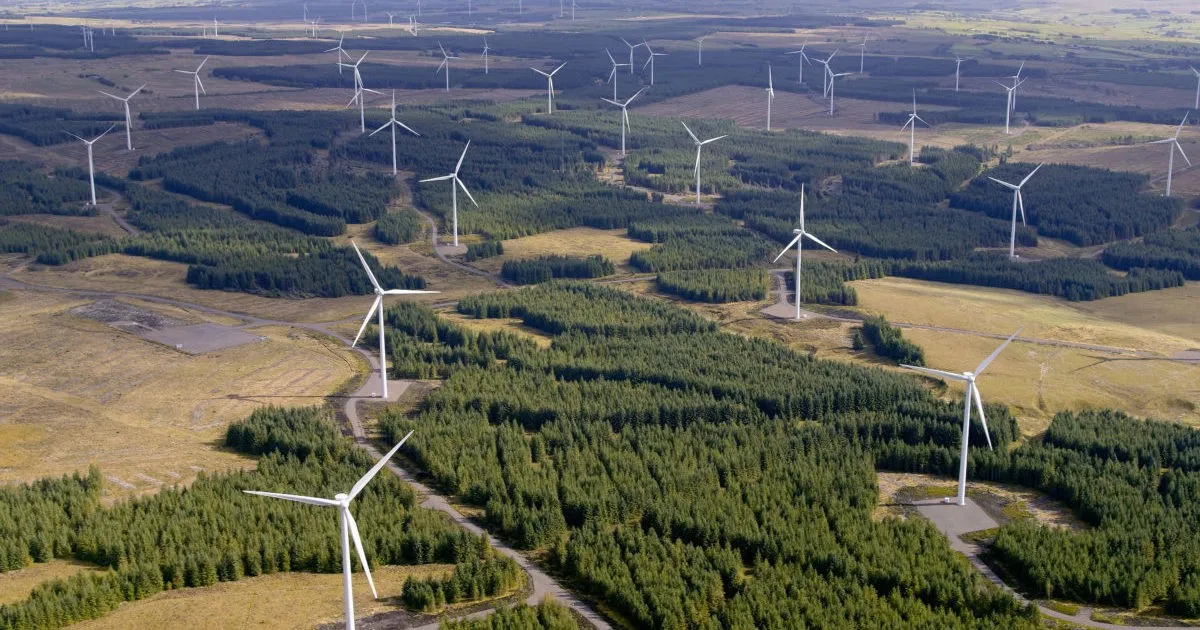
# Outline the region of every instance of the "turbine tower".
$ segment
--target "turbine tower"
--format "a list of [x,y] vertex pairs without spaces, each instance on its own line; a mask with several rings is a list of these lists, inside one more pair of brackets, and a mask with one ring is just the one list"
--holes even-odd
[[811,60],[806,54],[805,49],[807,45],[807,40],[799,50],[788,52],[784,55],[792,55],[799,54],[801,61],[799,69],[799,84],[803,87],[804,65],[805,63],[812,64]]
[[655,81],[655,63],[654,61],[657,56],[667,56],[667,53],[658,53],[653,51],[648,42],[644,41],[642,45],[646,48],[649,54],[649,57],[643,67],[643,72],[648,65],[650,72],[650,86],[654,85]]
[[824,60],[818,59],[816,61],[824,66],[823,85],[823,97],[829,97],[829,89],[831,80],[830,77],[833,73],[830,67],[830,63],[833,57],[837,54],[838,50],[837,49]]
[[206,93],[200,78],[199,73],[209,58],[207,55],[199,65],[195,71],[178,70],[174,70],[175,72],[192,75],[194,79],[195,109],[199,111],[199,96],[201,92]]
[[959,90],[959,84],[961,65],[964,61],[968,61],[969,59],[956,56],[955,85],[955,92],[957,93]]
[[487,42],[486,37],[484,37],[484,47],[481,55],[483,58],[485,66],[485,74],[489,74],[489,56],[490,48]]
[[1015,80],[1013,86],[1008,86],[998,82],[996,83],[1007,90],[1006,116],[1005,131],[1006,136],[1010,134],[1010,119],[1015,107],[1015,91],[1023,81],[1021,80]]
[[700,177],[700,160],[701,150],[704,145],[711,143],[726,137],[726,135],[716,137],[702,141],[688,128],[686,124],[681,121],[681,123],[695,144],[696,148],[695,174],[696,182],[696,203],[700,203],[701,190]]
[[796,248],[795,295],[795,320],[801,320],[802,287],[801,280],[803,239],[806,238],[837,254],[835,249],[806,231],[805,224],[804,204],[805,200],[805,188],[802,183],[800,211],[800,228],[792,230],[796,235],[793,240],[786,245],[772,262],[777,262],[794,244]]
[[634,57],[636,48],[641,46],[643,44],[631,44],[626,40],[622,36],[621,40],[629,49],[629,62],[630,74],[633,75]]
[[111,131],[116,126],[114,124],[101,134],[90,141],[69,132],[67,133],[84,143],[87,147],[88,162],[89,168],[89,181],[91,197],[91,205],[96,207],[97,203],[94,180],[93,145]]
[[902,364],[902,367],[933,376],[959,381],[966,383],[960,457],[958,491],[956,502],[959,506],[965,505],[966,491],[967,456],[968,452],[971,406],[973,400],[983,426],[989,449],[993,448],[976,380],[990,364],[1016,337],[1022,331],[1019,329],[977,366],[974,372],[955,373],[918,366]]
[[698,66],[702,66],[703,45],[705,37],[702,36],[697,40],[698,44]]
[[917,112],[915,94],[915,88],[913,91],[913,110],[904,126],[902,127],[902,131],[906,128],[910,128],[910,153],[909,160],[910,166],[914,164],[915,142],[915,126],[917,121],[931,127],[927,122],[920,118]]
[[365,88],[360,72],[359,67],[369,52],[367,50],[354,64],[340,64],[353,69],[354,95],[345,107],[349,108],[357,102],[360,110],[360,133],[365,133],[365,103],[364,92],[370,92],[376,94],[380,94],[380,92]]
[[830,116],[833,116],[834,112],[834,99],[835,79],[852,74],[850,71],[845,73],[831,74],[829,76],[829,95],[828,93],[830,104]]
[[865,52],[865,47],[868,39],[867,36],[864,36],[863,41],[860,45],[860,67],[859,74],[863,74],[864,70]]
[[605,50],[607,55],[610,60],[612,67],[610,74],[607,81],[613,84],[613,100],[617,100],[617,82],[616,78],[617,74],[617,70],[619,67],[628,65],[630,64],[617,63],[607,48]]
[[772,104],[775,98],[775,95],[773,87],[773,76],[771,64],[768,64],[768,78],[767,99],[767,109],[766,130],[771,131]]
[[1185,113],[1184,119],[1182,120],[1173,137],[1149,143],[1151,144],[1170,144],[1169,151],[1169,157],[1166,190],[1164,196],[1170,197],[1171,189],[1174,166],[1174,157],[1176,149],[1188,165],[1192,165],[1178,141],[1179,135],[1188,118],[1188,113]]
[[124,110],[127,141],[127,150],[132,152],[131,132],[132,122],[129,104],[130,99],[147,86],[144,84],[125,97],[120,97],[106,92],[100,91],[100,93],[120,101],[122,101]]
[[449,60],[454,59],[458,59],[459,57],[449,55],[439,41],[438,44],[441,52],[443,56],[443,60],[435,72],[435,74],[444,70],[445,74],[445,89],[448,93],[450,89],[449,68]]
[[382,458],[361,478],[355,483],[349,493],[340,493],[330,499],[278,493],[244,490],[247,494],[287,500],[312,505],[338,508],[342,557],[345,620],[346,628],[353,630],[355,626],[350,547],[350,541],[353,540],[359,561],[366,576],[374,597],[378,597],[369,568],[356,522],[349,508],[350,503],[385,465],[413,433],[412,430]]
[[1017,71],[1012,77],[1014,80],[1014,84],[1012,96],[1010,103],[1010,109],[1015,112],[1016,100],[1016,89],[1020,84],[1024,82],[1021,78],[1020,75],[1026,62],[1022,62]]
[[382,304],[384,296],[391,295],[403,295],[440,293],[436,291],[398,289],[384,290],[370,269],[355,242],[351,240],[352,245],[372,285],[375,296],[373,304],[365,318],[351,347],[356,346],[372,316],[378,313],[379,342],[379,371],[381,382],[381,398],[388,399],[387,384],[386,342],[385,335],[383,306]]
[[1193,67],[1189,66],[1189,69],[1194,73],[1197,78],[1197,86],[1195,100],[1194,109],[1200,110],[1200,71]]
[[336,47],[329,49],[323,52],[337,52],[337,59],[336,63],[340,74],[342,73],[343,67],[343,55],[347,61],[353,59],[343,47],[344,37],[344,31],[341,30],[338,44]]
[[565,62],[559,66],[549,73],[548,73],[536,68],[529,68],[548,79],[548,107],[547,114],[553,114],[553,95],[554,91],[553,76],[565,66]]
[[1019,184],[1014,185],[989,176],[989,179],[1014,191],[1010,239],[1010,259],[1017,258],[1015,251],[1015,239],[1017,212],[1019,207],[1022,222],[1023,226],[1027,223],[1023,203],[1022,188],[1029,180],[1044,164],[1039,164],[1035,169],[1028,174]]
[[381,131],[387,128],[391,128],[393,175],[398,175],[397,161],[396,128],[400,127],[416,136],[421,135],[396,118],[396,111],[395,90],[392,90],[391,116],[390,120],[370,134],[370,137]]
[[477,203],[465,185],[459,177],[459,173],[468,149],[470,145],[470,141],[468,140],[453,172],[448,175],[421,180],[420,183],[424,183],[449,180],[451,181],[452,194],[452,214],[453,246],[458,247],[457,190],[460,186],[474,206],[478,207]]
[[614,99],[601,98],[602,100],[617,106],[621,108],[621,150],[622,156],[626,155],[626,136],[629,126],[629,119],[627,109],[630,103],[648,88],[643,88],[622,103]]

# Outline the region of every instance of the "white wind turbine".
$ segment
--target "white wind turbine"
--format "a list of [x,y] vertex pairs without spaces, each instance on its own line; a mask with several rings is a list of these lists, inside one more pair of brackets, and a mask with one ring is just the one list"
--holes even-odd
[[698,45],[698,66],[702,66],[703,45],[705,37],[701,37],[697,39]]
[[355,86],[355,90],[354,95],[345,107],[349,108],[357,102],[360,110],[360,133],[365,133],[365,101],[364,92],[370,92],[376,94],[380,94],[380,92],[370,89],[365,88],[360,72],[359,67],[369,52],[367,50],[354,64],[340,64],[353,69],[353,78]]
[[539,69],[530,67],[530,69],[547,78],[548,82],[548,114],[553,114],[553,97],[554,91],[553,76],[565,66],[565,62],[549,73],[547,73]]
[[793,240],[786,245],[772,262],[776,262],[795,244],[796,250],[795,295],[795,320],[801,320],[802,287],[801,280],[803,239],[806,238],[837,254],[835,249],[806,231],[804,210],[805,196],[805,189],[802,183],[800,211],[800,228],[792,230],[796,235]]
[[571,22],[575,21],[575,14],[577,6],[577,4],[576,0],[572,0],[571,5]]
[[612,67],[610,74],[607,81],[613,84],[613,100],[617,100],[617,82],[616,77],[618,68],[629,64],[617,63],[607,48],[605,50],[607,55],[610,60]]
[[450,90],[449,67],[449,61],[452,59],[458,59],[459,57],[449,55],[439,41],[438,43],[443,59],[437,70],[436,69],[435,74],[444,70],[445,74],[445,89],[448,93]]
[[970,59],[958,57],[956,54],[955,62],[956,60],[955,81],[955,92],[957,93],[959,90],[959,84],[961,65],[964,62],[970,60]]
[[643,44],[632,44],[630,43],[622,37],[621,40],[629,49],[629,61],[628,65],[630,69],[630,74],[632,75],[634,71],[633,69],[634,63],[635,49]]
[[1176,149],[1188,165],[1192,165],[1178,141],[1180,133],[1188,118],[1188,113],[1185,113],[1184,119],[1182,120],[1173,137],[1149,143],[1151,144],[1170,144],[1169,151],[1169,158],[1166,189],[1164,195],[1169,197],[1171,193],[1171,189],[1174,166],[1174,157]]
[[1044,164],[1039,164],[1018,184],[1014,185],[989,176],[989,179],[1014,191],[1010,239],[1010,259],[1014,259],[1017,257],[1015,253],[1015,239],[1017,212],[1019,208],[1023,226],[1026,224],[1026,217],[1023,203],[1022,188],[1029,180]]
[[974,372],[957,373],[904,364],[902,367],[930,375],[966,383],[960,455],[958,492],[956,502],[960,506],[965,505],[966,489],[967,457],[968,453],[971,406],[973,401],[980,416],[989,450],[992,446],[981,399],[976,380],[994,359],[1014,340],[1021,331],[1019,329],[977,366]]
[[214,39],[218,38],[219,36],[218,21],[214,16],[213,21],[213,35]]
[[626,155],[626,136],[629,126],[629,120],[627,108],[634,99],[648,88],[643,88],[622,103],[614,99],[601,98],[602,100],[617,106],[621,108],[621,152],[623,156]]
[[864,36],[863,41],[860,45],[860,67],[859,74],[862,74],[864,71],[865,51],[865,47],[868,40],[868,36]]
[[775,96],[773,85],[773,79],[772,68],[770,64],[768,64],[768,78],[767,99],[767,109],[766,130],[771,131],[772,106]]
[[130,99],[147,86],[144,84],[125,97],[120,97],[103,91],[99,91],[100,93],[120,101],[122,101],[124,109],[126,134],[127,138],[127,150],[132,151],[131,133],[132,121],[129,103]]
[[465,185],[459,177],[459,173],[468,149],[470,145],[470,141],[468,140],[453,172],[448,175],[420,180],[420,183],[424,183],[450,180],[452,191],[452,218],[453,246],[458,247],[457,191],[460,186],[474,206],[478,207],[477,203]]
[[75,134],[69,132],[65,132],[84,143],[87,147],[88,162],[89,168],[89,180],[91,196],[91,205],[96,207],[97,203],[94,180],[93,145],[111,131],[115,126],[115,124],[110,126],[107,130],[95,138],[89,141]]
[[485,74],[489,74],[489,56],[490,48],[487,42],[486,37],[484,37],[484,46],[481,57],[482,55],[485,65]]
[[845,73],[831,74],[829,76],[829,95],[828,93],[830,104],[830,116],[834,115],[834,101],[835,79],[853,74],[850,71]]
[[833,57],[837,54],[838,50],[836,48],[826,59],[822,60],[818,58],[817,62],[823,65],[824,74],[823,77],[823,97],[829,97],[829,90],[831,82],[830,77],[833,73],[830,67],[830,63]]
[[1189,66],[1189,69],[1196,75],[1197,79],[1197,85],[1194,108],[1200,110],[1200,71],[1193,67]]
[[317,36],[318,26],[322,18],[318,17],[309,22],[311,34],[311,37],[315,39]]
[[1016,89],[1020,84],[1024,82],[1021,78],[1020,75],[1026,62],[1022,62],[1017,71],[1016,74],[1010,77],[1014,79],[1014,85],[1011,99],[1009,104],[1012,111],[1015,111],[1016,103]]
[[379,344],[379,373],[381,381],[381,398],[387,399],[387,374],[386,347],[383,306],[383,298],[388,295],[403,295],[440,293],[436,291],[399,289],[384,290],[381,286],[371,270],[356,244],[352,239],[352,245],[372,285],[375,298],[372,307],[368,312],[351,346],[356,346],[367,326],[372,316],[378,313]]
[[192,75],[194,79],[195,110],[199,110],[199,96],[201,92],[206,93],[200,78],[199,73],[210,57],[206,56],[199,65],[195,71],[177,70],[179,69],[174,70],[175,72]]
[[343,67],[343,56],[347,60],[351,60],[353,59],[343,47],[344,37],[345,32],[341,30],[337,47],[329,49],[323,52],[337,52],[337,59],[336,63],[340,74],[342,73]]
[[915,88],[913,91],[913,110],[904,126],[902,127],[902,131],[906,128],[910,128],[910,153],[909,160],[910,166],[914,164],[915,142],[915,129],[917,120],[927,126],[932,126],[917,115],[915,92]]
[[382,458],[361,478],[355,483],[349,493],[338,493],[331,499],[279,493],[245,490],[243,492],[254,495],[287,500],[317,506],[339,508],[340,538],[342,556],[345,626],[350,630],[355,629],[354,607],[352,589],[352,574],[350,548],[350,541],[353,541],[359,559],[375,599],[378,595],[369,568],[356,522],[349,508],[351,502],[384,466],[414,432],[410,432]]
[[696,200],[698,205],[700,202],[701,191],[700,176],[700,162],[701,150],[704,145],[711,143],[726,137],[726,135],[716,137],[702,141],[688,128],[686,124],[681,121],[681,123],[695,144],[697,150],[695,164],[696,194]]
[[1010,123],[1011,115],[1015,108],[1015,91],[1023,81],[1021,80],[1015,80],[1013,85],[1011,87],[999,82],[996,83],[1007,90],[1006,116],[1005,131],[1006,136],[1010,134]]
[[801,63],[800,61],[799,76],[799,84],[803,87],[804,66],[805,62],[811,65],[812,62],[805,51],[808,42],[805,42],[799,50],[788,52],[784,55],[792,55],[796,54],[800,55]]
[[397,159],[396,136],[396,128],[400,127],[419,137],[421,135],[396,118],[396,111],[395,90],[392,90],[391,117],[384,125],[372,132],[371,136],[387,128],[391,127],[392,153],[393,176],[398,174]]
[[646,48],[649,54],[649,57],[643,67],[643,72],[648,65],[650,72],[650,85],[654,85],[655,81],[655,58],[658,56],[667,56],[667,53],[662,53],[654,52],[648,43],[644,41],[642,45]]

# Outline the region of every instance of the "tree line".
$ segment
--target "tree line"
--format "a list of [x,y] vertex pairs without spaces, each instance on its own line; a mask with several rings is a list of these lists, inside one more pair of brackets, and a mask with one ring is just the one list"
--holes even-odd
[[501,277],[516,284],[535,284],[549,281],[553,279],[582,279],[603,277],[615,273],[615,267],[611,261],[600,255],[582,257],[558,255],[544,255],[533,258],[505,261],[502,266]]

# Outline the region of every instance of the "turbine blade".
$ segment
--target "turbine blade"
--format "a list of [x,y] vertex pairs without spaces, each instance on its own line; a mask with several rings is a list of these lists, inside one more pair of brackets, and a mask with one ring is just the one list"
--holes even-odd
[[785,254],[790,250],[792,246],[796,244],[803,236],[802,232],[801,234],[797,234],[795,238],[790,241],[773,260],[772,263],[776,262]]
[[202,94],[207,94],[206,90],[198,74],[194,74],[195,81],[200,90]]
[[619,107],[623,105],[622,104],[618,102],[611,99],[601,97],[603,98],[601,100],[609,103]]
[[381,287],[376,278],[370,269],[365,258],[361,253],[355,242],[351,239],[351,243],[364,269],[374,288],[381,289]]
[[804,231],[803,235],[825,248],[837,254],[837,250],[836,250],[816,237]]
[[375,135],[375,134],[388,128],[392,124],[392,120],[383,125],[379,128],[369,134],[368,137]]
[[378,473],[387,463],[390,458],[394,455],[413,433],[414,431],[411,430],[361,478],[355,483],[348,495],[347,501],[353,500],[362,490]]
[[642,88],[628,99],[625,103],[625,106],[628,106],[632,101],[643,93],[647,88]]
[[356,551],[374,598],[378,600],[378,596],[369,567],[362,544],[360,534],[357,527],[357,524],[348,507],[343,507],[345,517],[350,535],[355,547]]
[[148,84],[144,83],[142,85],[131,93],[129,94],[130,95],[123,100],[127,100],[131,98],[145,88]]
[[1016,195],[1020,212],[1021,213],[1022,225],[1027,225],[1026,216],[1025,210],[1023,204],[1023,195],[1019,189],[1016,191]]
[[367,326],[374,315],[377,308],[380,307],[381,299],[377,296],[364,319],[362,324],[352,344],[352,347],[356,346]]
[[455,177],[454,180],[457,184],[468,197],[474,206],[478,207],[479,206],[461,179]]
[[701,142],[702,145],[714,142],[724,138],[728,137],[728,135],[720,135],[722,136],[715,137]]
[[990,437],[990,432],[987,423],[980,394],[977,386],[971,388],[972,389],[975,405],[985,432],[985,436],[989,449],[994,448]]
[[258,491],[248,490],[243,490],[244,493],[254,495],[281,499],[308,504],[327,507],[337,507],[341,505],[338,501],[328,499],[288,494]]
[[451,179],[455,176],[452,174],[443,176],[419,180],[419,183],[424,183],[442,181]]
[[197,68],[196,72],[198,73],[203,67],[206,64],[210,57],[206,56],[199,66]]
[[1018,187],[1022,187],[1045,163],[1041,163],[1022,180]]
[[1176,148],[1190,167],[1192,164],[1189,158],[1184,152],[1180,144],[1177,141],[1173,144],[1175,150]]
[[103,91],[97,90],[97,92],[115,99],[124,101],[125,99],[123,98]]
[[700,142],[697,137],[682,120],[681,123],[689,135],[695,143],[699,144]]
[[405,124],[399,121],[393,120],[393,121],[402,128],[417,136],[420,136],[420,134]]
[[460,170],[471,141],[469,139],[466,144],[454,171],[456,175]]
[[960,381],[966,381],[967,379],[961,374],[928,368],[926,367],[901,364],[901,367],[923,373],[928,375]]
[[549,76],[552,76],[562,69],[566,64],[566,62],[564,62],[554,70],[551,72]]
[[1019,335],[1023,328],[1016,331],[977,367],[974,373],[977,378],[999,354]]
[[989,176],[988,179],[995,182],[1000,184],[1013,190],[1018,190],[1020,187]]
[[539,69],[530,67],[530,69],[543,76],[549,77],[550,75],[544,72]]
[[393,289],[384,291],[384,295],[399,295],[422,294],[435,294],[440,293],[440,291],[422,290]]

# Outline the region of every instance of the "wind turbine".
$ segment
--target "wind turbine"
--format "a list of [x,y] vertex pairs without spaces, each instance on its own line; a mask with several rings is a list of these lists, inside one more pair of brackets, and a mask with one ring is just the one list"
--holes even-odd
[[641,46],[643,44],[631,44],[626,40],[622,36],[621,40],[629,49],[629,62],[630,74],[632,75],[634,71],[633,69],[634,61],[634,52],[636,48]]
[[913,110],[904,126],[902,127],[902,131],[906,128],[910,128],[910,158],[909,160],[910,166],[914,164],[915,140],[915,127],[917,120],[927,126],[932,126],[917,115],[916,109],[915,88],[913,91]]
[[865,52],[865,48],[868,38],[867,36],[864,36],[863,41],[860,45],[860,67],[859,74],[863,74],[864,70]]
[[575,20],[575,12],[577,7],[577,3],[576,0],[572,0],[571,3],[571,21],[574,22]]
[[835,49],[825,60],[817,59],[817,62],[824,66],[823,87],[823,97],[829,97],[829,90],[831,81],[830,77],[833,73],[830,67],[830,63],[832,59],[837,53],[839,49]]
[[696,200],[698,205],[700,202],[701,191],[700,178],[700,160],[701,150],[703,146],[721,139],[728,136],[724,135],[702,141],[688,128],[686,123],[680,122],[694,142],[697,150],[695,165],[696,191]]
[[604,101],[620,107],[622,111],[621,116],[621,152],[623,156],[626,154],[626,134],[629,127],[629,120],[627,108],[634,99],[648,88],[643,88],[622,103],[614,99],[601,98]]
[[654,61],[656,56],[666,56],[668,53],[658,53],[653,51],[648,43],[644,41],[642,45],[646,48],[649,54],[649,57],[643,67],[643,71],[648,65],[650,69],[650,85],[654,85],[655,69],[655,65]]
[[989,179],[1014,191],[1011,226],[1010,243],[1010,259],[1014,259],[1017,257],[1015,253],[1015,239],[1017,212],[1019,207],[1021,216],[1022,224],[1026,224],[1025,210],[1023,204],[1022,188],[1029,180],[1044,164],[1038,164],[1019,184],[1015,185],[1003,181],[989,176]]
[[796,235],[793,240],[786,245],[772,262],[777,262],[794,244],[796,248],[795,297],[795,320],[801,320],[801,305],[802,299],[801,282],[803,239],[807,238],[831,251],[837,254],[836,250],[805,230],[804,204],[805,200],[805,188],[802,183],[800,211],[800,228],[792,230]]
[[214,39],[218,38],[219,36],[218,21],[214,16],[213,21],[213,35]]
[[1010,108],[1015,112],[1016,100],[1016,89],[1020,84],[1024,82],[1021,78],[1020,75],[1026,62],[1022,62],[1016,74],[1011,77],[1014,79],[1014,85],[1012,95],[1010,102]]
[[382,458],[361,478],[355,483],[349,493],[339,493],[330,499],[278,493],[247,490],[242,492],[254,495],[287,500],[312,505],[338,508],[339,516],[342,557],[345,620],[346,628],[351,630],[355,629],[354,607],[352,591],[352,574],[350,548],[350,541],[353,540],[357,555],[366,576],[374,597],[378,597],[369,568],[356,522],[349,508],[350,503],[385,465],[414,432],[410,432]]
[[388,17],[388,21],[389,27],[394,26],[394,14],[390,12],[385,12]]
[[610,60],[612,67],[610,74],[607,81],[613,84],[613,100],[617,100],[617,83],[616,79],[617,73],[617,69],[622,66],[629,65],[616,62],[607,47],[605,50],[607,55]]
[[775,95],[773,88],[773,79],[772,68],[770,64],[768,64],[768,86],[767,91],[767,113],[766,130],[771,131],[771,124],[772,106]]
[[94,180],[93,145],[111,131],[115,126],[115,124],[110,126],[107,130],[95,138],[89,141],[75,134],[68,132],[68,134],[85,143],[87,147],[87,151],[89,168],[89,180],[91,196],[91,205],[96,207],[97,203]]
[[375,298],[371,308],[368,312],[351,346],[356,346],[372,316],[378,313],[379,342],[379,365],[381,384],[381,398],[388,399],[387,384],[386,344],[384,324],[383,297],[389,295],[403,295],[440,293],[436,291],[399,289],[384,290],[370,269],[355,242],[351,240],[352,245],[373,287]]
[[996,83],[1007,90],[1007,94],[1006,115],[1005,134],[1010,135],[1010,117],[1015,108],[1015,91],[1023,81],[1021,80],[1015,80],[1014,85],[1010,87],[999,82]]
[[366,51],[354,64],[340,64],[353,69],[353,77],[355,88],[355,94],[345,107],[349,108],[357,102],[360,110],[360,133],[365,133],[365,103],[364,92],[370,92],[376,94],[380,94],[380,92],[365,88],[360,72],[359,66],[370,51]]
[[830,104],[830,116],[834,115],[834,99],[835,79],[852,74],[851,72],[845,72],[847,73],[830,74],[829,79],[829,95],[828,93]]
[[702,36],[697,40],[698,44],[698,66],[702,66],[702,61],[703,45],[705,37]]
[[553,76],[565,66],[565,62],[549,73],[548,73],[536,68],[530,68],[537,73],[547,78],[548,82],[548,114],[553,114],[553,95],[554,91]]
[[201,92],[206,93],[201,81],[199,74],[202,68],[210,57],[206,56],[199,65],[195,71],[178,70],[174,70],[175,72],[192,75],[194,79],[195,109],[199,111],[199,96]]
[[344,56],[346,60],[351,60],[353,59],[343,47],[344,37],[344,31],[341,30],[337,47],[329,49],[323,52],[337,52],[337,63],[339,74],[342,74],[343,65],[342,62]]
[[485,63],[485,74],[489,74],[489,56],[490,48],[487,42],[486,37],[484,37],[484,47],[482,52],[482,56]]
[[1181,131],[1188,118],[1188,113],[1185,113],[1185,117],[1178,127],[1174,136],[1169,138],[1149,143],[1150,144],[1170,144],[1169,153],[1169,158],[1166,189],[1164,195],[1169,197],[1171,193],[1172,178],[1173,174],[1174,156],[1176,149],[1190,167],[1192,165],[1179,143],[1178,138]]
[[902,367],[929,375],[966,383],[959,469],[958,493],[956,501],[959,506],[965,506],[967,462],[971,407],[973,400],[983,426],[989,449],[993,448],[976,380],[990,364],[1016,337],[1022,331],[1019,329],[977,366],[974,372],[955,373],[918,366],[902,364]]
[[965,61],[970,60],[956,56],[955,87],[956,94],[959,90],[959,84],[961,64]]
[[811,65],[812,61],[807,55],[805,51],[807,45],[806,41],[799,50],[788,52],[784,55],[790,55],[799,54],[801,57],[801,61],[799,71],[799,84],[803,86],[804,64],[807,63]]
[[318,17],[310,21],[311,38],[316,38],[317,36],[318,26],[322,18]]
[[459,57],[449,55],[439,41],[439,48],[443,56],[443,60],[435,72],[435,76],[439,72],[445,70],[445,89],[448,93],[450,89],[449,68],[449,60],[454,59],[458,59]]
[[460,186],[474,206],[478,207],[477,203],[463,182],[458,176],[465,156],[470,145],[469,139],[453,172],[448,175],[421,180],[420,183],[424,183],[450,180],[452,183],[452,212],[453,246],[458,247],[458,239],[457,198],[457,190]]
[[1197,87],[1196,92],[1194,109],[1200,110],[1200,71],[1193,67],[1189,66],[1189,69],[1196,75],[1197,79]]
[[393,175],[398,174],[397,161],[396,136],[396,128],[399,127],[404,129],[417,136],[421,135],[396,118],[396,111],[395,90],[392,90],[391,117],[390,120],[369,135],[372,136],[386,128],[391,128],[392,150]]
[[147,86],[144,84],[135,90],[126,97],[120,97],[103,91],[99,91],[100,93],[123,102],[125,118],[125,122],[127,141],[127,151],[133,151],[131,139],[131,128],[132,124],[129,103],[130,99]]

